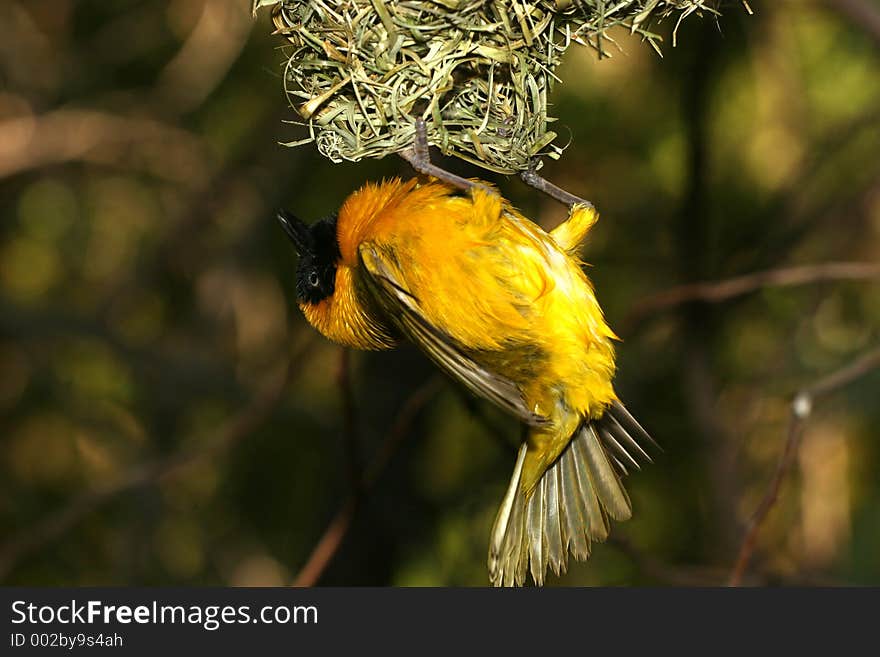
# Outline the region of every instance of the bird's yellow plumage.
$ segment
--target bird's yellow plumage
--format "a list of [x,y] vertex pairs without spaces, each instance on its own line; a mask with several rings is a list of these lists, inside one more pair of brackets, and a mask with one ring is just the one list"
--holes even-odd
[[640,451],[627,430],[611,416],[617,413],[623,425],[632,420],[617,400],[612,384],[614,365],[613,334],[607,324],[577,255],[584,238],[598,217],[592,207],[574,206],[569,219],[549,234],[525,218],[489,188],[476,187],[462,195],[441,182],[394,181],[366,185],[346,199],[331,227],[336,240],[334,270],[321,269],[324,258],[309,253],[321,249],[321,238],[310,238],[285,224],[295,241],[311,241],[318,246],[297,246],[302,251],[300,304],[308,320],[327,337],[348,346],[364,349],[389,349],[400,336],[418,344],[437,364],[476,392],[516,415],[531,427],[518,457],[514,477],[496,522],[490,548],[490,574],[495,584],[522,583],[529,562],[534,579],[541,583],[547,564],[558,572],[565,567],[569,549],[579,558],[586,558],[590,539],[603,539],[607,533],[607,518],[624,519],[630,515],[630,502],[620,482],[632,450]]

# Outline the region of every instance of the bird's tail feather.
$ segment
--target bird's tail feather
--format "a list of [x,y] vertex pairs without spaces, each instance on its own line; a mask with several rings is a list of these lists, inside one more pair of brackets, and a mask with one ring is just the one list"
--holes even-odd
[[496,586],[523,585],[528,570],[536,584],[542,585],[548,564],[558,576],[567,569],[569,552],[578,560],[588,559],[591,541],[604,541],[609,531],[609,519],[623,521],[631,517],[631,503],[620,479],[631,467],[638,468],[638,459],[651,461],[640,442],[656,444],[620,402],[615,402],[600,419],[584,420],[556,461],[548,468],[532,491],[522,490],[521,479],[529,444],[524,443],[520,449],[512,478],[492,530],[488,562],[491,582]]

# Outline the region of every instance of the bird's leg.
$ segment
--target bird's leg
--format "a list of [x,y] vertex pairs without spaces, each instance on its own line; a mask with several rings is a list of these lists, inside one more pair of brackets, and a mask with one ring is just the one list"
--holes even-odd
[[537,173],[537,168],[538,160],[536,158],[531,160],[530,164],[528,169],[520,173],[520,178],[528,185],[544,193],[570,208],[575,205],[582,205],[590,208],[594,207],[592,203],[574,195],[548,181]]
[[430,159],[429,148],[427,137],[427,127],[424,119],[418,117],[415,121],[415,139],[412,147],[400,152],[400,154],[418,173],[432,177],[465,191],[469,191],[475,188],[479,188],[492,193],[496,193],[492,189],[477,182],[472,181],[452,173],[432,163]]

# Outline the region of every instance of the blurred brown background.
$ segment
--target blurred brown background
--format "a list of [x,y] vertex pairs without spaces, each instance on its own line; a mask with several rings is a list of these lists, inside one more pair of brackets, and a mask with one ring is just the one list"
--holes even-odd
[[[341,359],[340,349],[313,335],[293,303],[294,254],[273,217],[281,205],[310,220],[328,214],[362,181],[409,172],[400,160],[333,165],[308,146],[292,149],[277,144],[303,137],[282,93],[282,55],[266,14],[252,20],[248,0],[3,0],[0,13],[0,582],[6,584],[280,584],[318,580],[322,584],[484,585],[488,531],[512,469],[516,423],[462,394],[411,348]],[[571,47],[554,98],[561,132],[572,144],[545,175],[596,203],[603,214],[584,256],[611,324],[621,335],[617,389],[665,449],[653,464],[628,477],[636,516],[613,530],[614,539],[553,584],[720,584],[729,579],[749,518],[765,495],[786,441],[791,395],[854,361],[863,374],[817,399],[776,504],[760,527],[745,584],[880,584],[880,373],[867,371],[880,341],[880,6],[872,0],[753,1],[754,17],[732,4],[721,19],[688,17],[661,57],[621,31],[621,53],[600,62],[587,49]],[[494,179],[514,202],[548,228],[563,218],[564,210],[513,179]],[[782,277],[744,281],[742,289],[698,288],[704,302],[660,295],[677,286],[782,268]],[[351,498],[351,483],[364,472],[363,492]]]

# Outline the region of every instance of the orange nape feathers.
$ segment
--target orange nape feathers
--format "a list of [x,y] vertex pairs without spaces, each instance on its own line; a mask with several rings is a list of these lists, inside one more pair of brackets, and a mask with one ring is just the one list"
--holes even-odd
[[363,285],[358,283],[354,268],[342,264],[337,267],[334,294],[315,304],[301,302],[300,306],[307,320],[313,326],[327,338],[344,346],[362,350],[383,350],[392,348],[397,344],[396,331],[374,309],[374,305],[362,289]]
[[[300,304],[309,322],[328,338],[359,350],[392,348],[398,335],[412,341],[452,377],[529,425],[529,435],[520,452],[511,484],[493,529],[490,550],[490,576],[494,584],[521,584],[529,563],[534,580],[541,584],[547,566],[564,569],[569,550],[578,558],[586,558],[590,541],[606,537],[608,518],[623,520],[630,516],[630,503],[619,479],[635,461],[629,452],[644,454],[631,433],[648,437],[618,401],[612,383],[615,367],[612,334],[577,255],[583,240],[598,218],[593,207],[573,205],[568,220],[549,233],[521,215],[490,188],[475,187],[464,194],[439,181],[424,183],[395,180],[365,185],[346,199],[336,218],[334,248],[318,244],[313,250],[335,254],[332,264],[308,253],[308,274],[326,294],[300,297]],[[321,275],[334,276],[330,284],[320,287]],[[294,238],[309,246],[299,227]]]

